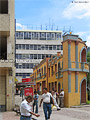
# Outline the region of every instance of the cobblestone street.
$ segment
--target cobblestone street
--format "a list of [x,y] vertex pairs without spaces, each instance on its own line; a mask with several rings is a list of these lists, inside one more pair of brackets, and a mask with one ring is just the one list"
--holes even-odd
[[[89,120],[90,118],[90,105],[89,107],[85,107],[83,106],[79,108],[63,108],[59,111],[53,110],[52,112],[51,119],[49,120],[66,120],[64,119],[71,120]],[[20,116],[18,114],[17,116],[15,112],[2,112],[4,113],[0,113],[0,120],[20,120]],[[39,111],[40,117],[36,119],[38,120],[45,120],[44,117],[42,106],[40,109],[39,107]],[[18,96],[15,96],[15,103],[16,103],[20,104],[22,99]],[[32,116],[35,118],[37,117]]]

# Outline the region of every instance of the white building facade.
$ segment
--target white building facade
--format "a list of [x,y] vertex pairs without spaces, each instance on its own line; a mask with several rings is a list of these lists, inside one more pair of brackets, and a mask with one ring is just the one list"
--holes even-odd
[[61,54],[63,54],[62,51],[63,53],[62,42],[61,44],[62,40],[62,31],[56,31],[40,30],[17,30],[16,33],[16,77],[20,83],[22,79],[22,78],[26,78],[31,76],[29,75],[33,73],[33,68],[36,64],[40,63],[40,61],[46,57],[50,57],[55,54],[57,54],[57,52],[61,52]]

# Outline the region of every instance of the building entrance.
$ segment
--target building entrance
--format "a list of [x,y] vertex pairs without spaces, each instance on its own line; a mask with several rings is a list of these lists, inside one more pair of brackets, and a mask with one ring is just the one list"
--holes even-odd
[[5,76],[0,76],[0,112],[6,111],[6,89],[5,88],[6,84],[6,80]]
[[81,103],[86,103],[86,80],[83,80],[83,81],[81,85]]

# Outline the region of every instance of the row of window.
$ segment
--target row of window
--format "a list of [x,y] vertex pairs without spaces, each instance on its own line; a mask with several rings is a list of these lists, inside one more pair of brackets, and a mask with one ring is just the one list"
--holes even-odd
[[20,63],[16,63],[16,68],[21,69],[34,69],[32,68],[36,65],[32,63],[24,63],[20,64],[22,63],[18,64]]
[[22,44],[17,44],[16,47],[16,49],[20,49],[33,50],[63,50],[63,49],[62,45],[36,45]]
[[32,73],[16,73],[16,76],[25,78],[26,77],[28,76],[29,78]]
[[[57,63],[59,64],[55,64],[55,69],[54,66],[51,66],[51,68],[48,68],[48,75],[49,77],[54,75],[54,71],[55,73],[60,72],[60,68],[61,70],[63,68],[63,60],[61,63],[62,64],[62,68],[61,67],[60,62]],[[37,72],[37,76],[40,77],[44,74],[46,74],[46,66],[43,67],[38,69]],[[34,74],[34,78],[36,79],[36,71]]]
[[52,56],[52,54],[16,54],[16,59],[42,59],[47,58]]
[[45,32],[16,32],[16,38],[19,39],[25,39],[38,40],[61,40],[61,33],[53,33],[47,32],[49,33]]

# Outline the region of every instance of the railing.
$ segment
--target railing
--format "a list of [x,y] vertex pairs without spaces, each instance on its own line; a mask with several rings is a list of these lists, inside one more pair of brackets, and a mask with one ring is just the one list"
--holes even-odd
[[58,71],[60,72],[56,72],[56,78],[60,78],[63,77],[62,71]]
[[[85,69],[89,70],[89,64],[85,62],[78,62],[78,69],[83,69],[81,70]],[[76,66],[76,62],[71,62],[71,68],[74,68],[75,70]]]

